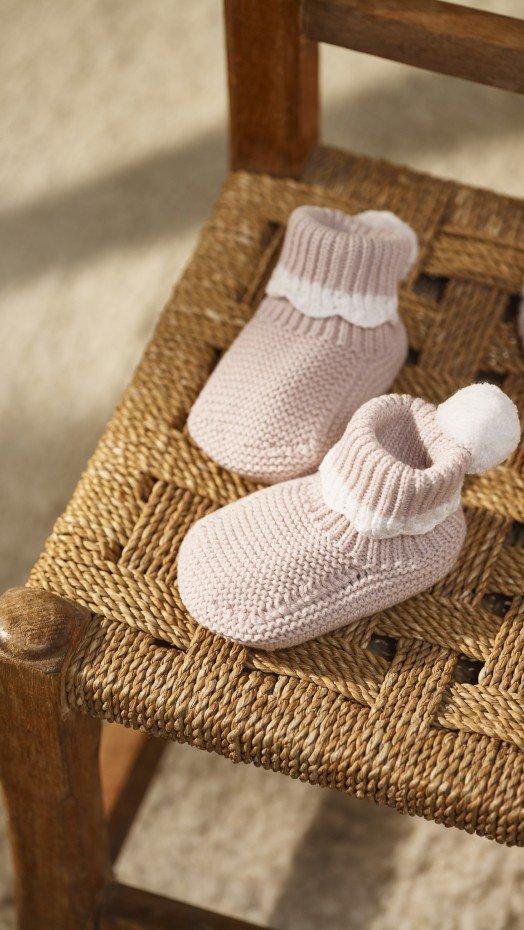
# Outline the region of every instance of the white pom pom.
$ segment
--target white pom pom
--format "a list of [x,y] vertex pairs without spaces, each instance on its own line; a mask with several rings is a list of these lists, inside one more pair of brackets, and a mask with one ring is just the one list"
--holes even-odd
[[489,383],[473,384],[458,391],[446,401],[438,406],[436,414],[437,422],[443,432],[469,451],[472,457],[467,473],[480,474],[504,461],[516,448],[519,442],[521,432],[517,408],[508,396],[497,386]]
[[409,251],[408,263],[404,274],[407,275],[417,260],[419,251],[418,246],[418,238],[413,228],[394,213],[390,211],[383,211],[369,210],[358,213],[355,217],[369,227],[380,230],[384,233],[396,237],[405,239],[409,244]]

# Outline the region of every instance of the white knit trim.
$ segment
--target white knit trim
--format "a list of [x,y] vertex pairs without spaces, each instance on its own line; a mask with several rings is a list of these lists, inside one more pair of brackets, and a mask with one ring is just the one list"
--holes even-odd
[[445,520],[459,508],[461,503],[460,492],[456,493],[450,500],[422,514],[405,518],[385,517],[360,502],[354,492],[349,489],[333,466],[328,452],[320,466],[321,488],[324,503],[334,511],[346,517],[357,531],[368,537],[381,539],[385,539],[403,535],[419,535],[429,532]]
[[355,325],[365,328],[374,328],[387,322],[398,320],[398,295],[391,296],[377,295],[366,293],[350,293],[332,290],[318,282],[290,274],[282,264],[277,264],[266,287],[266,293],[271,297],[286,297],[293,306],[307,316],[315,318],[323,318],[338,316]]

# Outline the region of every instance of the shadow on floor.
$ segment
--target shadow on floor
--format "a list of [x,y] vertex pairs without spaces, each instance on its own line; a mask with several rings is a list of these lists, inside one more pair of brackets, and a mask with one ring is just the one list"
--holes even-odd
[[388,887],[395,879],[395,849],[402,840],[408,837],[412,825],[408,819],[391,810],[329,791],[295,853],[290,871],[268,921],[269,926],[278,930],[319,930],[322,926],[334,930],[367,930],[375,916],[382,911],[382,903],[388,892]]
[[[514,137],[516,151],[520,151],[524,122],[524,101],[520,95],[414,69],[403,69],[387,84],[380,83],[351,94],[351,69],[357,66],[361,56],[351,52],[348,57],[348,93],[332,101],[323,112],[323,133],[325,138],[340,146],[417,167],[417,160],[433,155],[437,158],[460,149],[473,141],[482,146],[482,141],[505,140],[509,135]],[[462,169],[467,168],[468,161],[466,156],[461,160]],[[463,171],[463,181],[468,184],[468,178]]]
[[226,169],[226,128],[215,128],[194,136],[189,143],[152,154],[142,161],[126,164],[114,171],[42,197],[27,205],[0,212],[0,281],[2,286],[26,282],[52,268],[59,271],[77,267],[114,250],[147,246],[166,234],[173,236],[198,227],[204,220],[224,178]]
[[[27,281],[51,268],[67,269],[113,249],[152,243],[159,237],[197,227],[205,217],[226,171],[226,127],[218,126],[197,134],[189,142],[164,150],[112,172],[40,198],[26,205],[0,212],[0,279],[4,285]],[[372,152],[394,160],[416,163],[418,155],[450,151],[472,138],[479,140],[515,134],[524,128],[524,106],[519,96],[410,70],[394,82],[349,94],[329,104],[324,115],[325,137],[359,152]],[[349,89],[351,73],[348,67]]]

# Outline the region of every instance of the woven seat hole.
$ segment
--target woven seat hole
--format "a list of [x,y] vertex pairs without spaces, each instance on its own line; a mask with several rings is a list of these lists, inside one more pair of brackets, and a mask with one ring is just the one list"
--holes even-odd
[[105,555],[105,559],[110,562],[118,563],[122,555],[124,547],[123,545],[113,540],[108,546],[107,550],[107,554]]
[[276,236],[284,236],[284,225],[270,219],[265,226],[262,233],[261,244],[262,250],[267,249],[269,245],[273,242]]
[[144,504],[147,504],[151,494],[154,485],[158,479],[149,473],[143,472],[140,477],[140,482],[138,486],[138,500]]
[[393,637],[373,633],[367,647],[369,651],[387,661],[392,662],[396,654],[398,645],[398,641]]
[[489,369],[482,369],[477,372],[475,379],[476,382],[488,382],[496,385],[500,387],[503,383],[505,379],[505,375],[499,372]]
[[506,614],[511,605],[511,598],[499,593],[491,593],[483,596],[481,602],[482,607],[491,613],[503,618]]
[[519,311],[522,295],[518,294],[513,294],[509,296],[502,318],[504,322],[512,322],[516,321]]
[[411,346],[409,346],[405,365],[417,365],[420,357],[420,351]]
[[177,645],[161,638],[152,638],[150,642],[153,647],[172,650],[179,649]]
[[209,377],[218,364],[224,354],[224,350],[220,349],[221,348],[214,347],[213,356],[209,365],[208,372],[208,377]]
[[468,656],[463,654],[459,654],[452,676],[453,680],[460,683],[478,684],[480,673],[485,665],[478,660],[473,659]]
[[438,303],[443,299],[446,287],[448,283],[449,279],[442,276],[433,276],[422,273],[418,275],[412,287],[413,291]]
[[514,521],[511,526],[504,541],[504,546],[515,547],[524,547],[524,522]]
[[177,415],[167,420],[167,426],[171,429],[182,431],[186,423],[187,419],[187,413],[183,412],[179,412]]

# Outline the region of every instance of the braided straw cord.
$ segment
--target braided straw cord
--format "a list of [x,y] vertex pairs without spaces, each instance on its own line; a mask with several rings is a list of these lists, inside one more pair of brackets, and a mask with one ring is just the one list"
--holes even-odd
[[174,290],[135,376],[64,513],[57,523],[28,582],[77,600],[93,612],[92,623],[67,670],[66,699],[77,710],[220,753],[235,761],[252,762],[319,785],[332,787],[509,844],[524,844],[524,448],[486,475],[468,479],[463,493],[469,532],[458,564],[439,586],[347,629],[292,649],[266,653],[241,648],[200,629],[181,604],[176,581],[176,559],[181,540],[194,521],[255,488],[212,462],[191,441],[184,427],[188,411],[218,358],[253,313],[278,254],[288,216],[301,203],[317,204],[354,212],[372,208],[393,210],[414,227],[421,243],[420,259],[402,290],[400,308],[409,333],[411,352],[394,388],[438,402],[474,379],[495,381],[516,401],[524,420],[524,355],[518,347],[514,310],[524,271],[524,206],[517,201],[445,182],[377,161],[320,148],[301,183],[239,173],[229,176],[188,268]]

